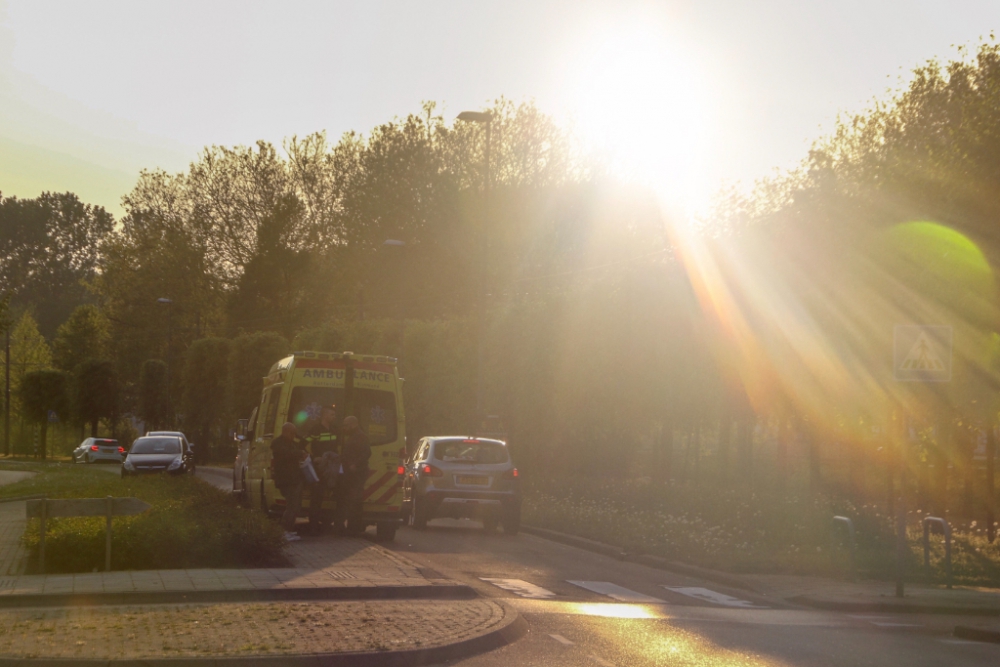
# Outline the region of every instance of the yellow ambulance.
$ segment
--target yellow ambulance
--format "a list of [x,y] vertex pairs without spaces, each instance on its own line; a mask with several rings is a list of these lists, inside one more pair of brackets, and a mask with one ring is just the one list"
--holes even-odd
[[[402,380],[398,376],[396,359],[388,356],[302,351],[274,363],[264,383],[260,404],[245,427],[245,492],[252,504],[270,514],[283,513],[285,501],[274,484],[271,475],[271,440],[280,433],[282,424],[290,421],[303,428],[312,420],[318,420],[323,406],[337,405],[338,421],[350,415],[356,416],[371,445],[372,454],[369,463],[369,473],[363,495],[363,526],[375,525],[377,540],[391,541],[401,520],[402,488],[402,461],[405,457],[405,421],[402,396]],[[303,499],[303,515],[308,515],[309,493]],[[323,505],[332,511],[335,501],[330,499]]]

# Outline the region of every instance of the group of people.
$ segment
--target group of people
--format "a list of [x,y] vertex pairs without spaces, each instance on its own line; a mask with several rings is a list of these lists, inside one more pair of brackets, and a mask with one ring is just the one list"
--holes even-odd
[[[323,533],[332,522],[333,531],[341,535],[361,525],[362,501],[371,450],[367,437],[355,416],[347,416],[338,427],[336,405],[327,405],[322,407],[320,420],[306,425],[301,436],[295,423],[287,422],[282,426],[281,435],[271,440],[273,480],[286,502],[281,522],[289,541],[301,539],[295,531],[296,520],[301,510],[303,498],[308,494],[309,502],[309,532],[316,534]],[[336,509],[331,513],[323,507],[324,500],[332,496],[336,501]]]

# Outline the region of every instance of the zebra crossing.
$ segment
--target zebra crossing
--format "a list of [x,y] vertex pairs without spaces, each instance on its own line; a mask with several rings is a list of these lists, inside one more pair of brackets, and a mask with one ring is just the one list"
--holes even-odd
[[[606,581],[566,580],[571,585],[609,598],[617,602],[633,604],[669,604],[668,600],[629,589],[615,583]],[[701,601],[724,607],[751,609],[766,609],[767,607],[708,589],[699,587],[675,587],[663,585],[662,588],[677,594]],[[483,581],[523,598],[537,600],[553,600],[559,598],[559,594],[536,584],[520,579],[484,577],[478,577]]]

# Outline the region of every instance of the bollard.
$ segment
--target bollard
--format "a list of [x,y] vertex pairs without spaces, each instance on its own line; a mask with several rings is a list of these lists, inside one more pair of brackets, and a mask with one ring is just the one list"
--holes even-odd
[[951,531],[950,526],[944,518],[928,516],[923,518],[923,530],[924,562],[925,568],[929,570],[930,566],[930,556],[929,533],[931,523],[941,526],[945,541],[945,555],[946,585],[947,589],[952,589],[951,543]]
[[834,516],[833,520],[835,524],[842,523],[847,527],[849,542],[850,564],[850,570],[852,579],[857,580],[856,562],[855,558],[856,542],[855,528],[851,519],[843,516]]

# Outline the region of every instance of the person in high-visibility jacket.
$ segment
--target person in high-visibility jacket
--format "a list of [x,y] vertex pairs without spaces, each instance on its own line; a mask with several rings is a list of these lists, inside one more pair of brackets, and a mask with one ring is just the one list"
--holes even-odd
[[[339,427],[337,423],[337,413],[335,405],[324,405],[321,411],[320,421],[311,423],[307,426],[306,440],[309,446],[310,454],[314,464],[320,460],[324,453],[331,451],[337,452]],[[309,522],[311,531],[318,533],[323,531],[330,520],[329,513],[322,508],[329,486],[326,479],[321,479],[319,483],[312,485],[310,497]]]

